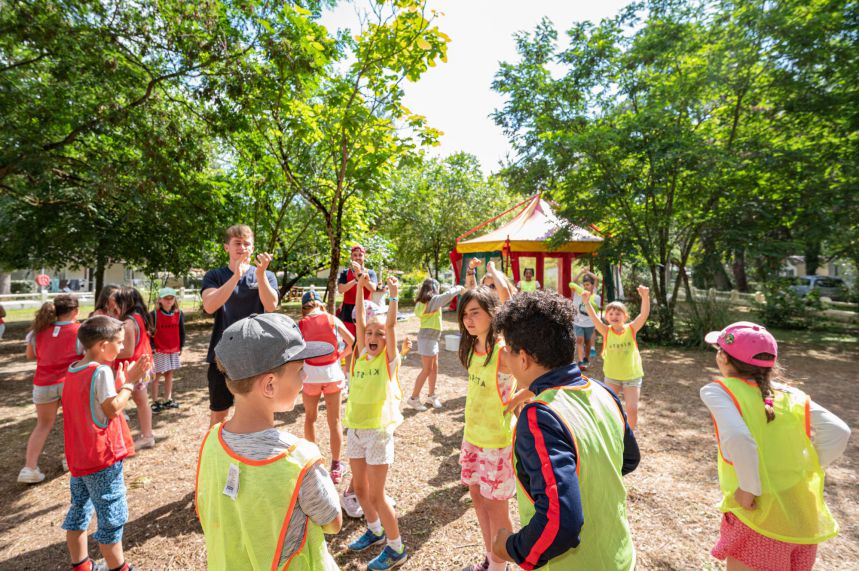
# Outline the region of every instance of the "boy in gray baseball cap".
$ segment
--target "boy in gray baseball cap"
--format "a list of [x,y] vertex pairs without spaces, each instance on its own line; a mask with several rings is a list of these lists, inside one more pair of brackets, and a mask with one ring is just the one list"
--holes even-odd
[[297,325],[288,317],[275,313],[253,314],[228,327],[215,349],[217,364],[225,374],[228,389],[235,397],[235,413],[226,423],[213,426],[206,435],[200,449],[196,486],[196,509],[206,538],[208,569],[245,569],[280,568],[288,564],[303,569],[320,570],[339,569],[326,548],[324,533],[336,534],[343,523],[338,495],[315,444],[275,428],[275,413],[292,410],[302,389],[304,360],[333,353],[334,347],[328,343],[304,341]]

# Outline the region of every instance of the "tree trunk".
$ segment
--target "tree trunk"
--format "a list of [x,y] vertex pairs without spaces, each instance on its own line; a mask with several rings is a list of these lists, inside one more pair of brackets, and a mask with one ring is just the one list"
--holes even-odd
[[11,272],[0,271],[0,295],[6,295],[11,293]]
[[104,285],[104,276],[105,272],[106,260],[100,253],[97,257],[95,272],[95,288],[94,292],[96,297],[97,298],[102,289]]
[[821,244],[818,240],[813,242],[806,243],[804,252],[806,268],[806,275],[815,275],[817,270],[821,264]]
[[326,287],[327,295],[327,311],[333,315],[335,313],[337,280],[338,276],[340,259],[341,232],[329,225],[327,229],[331,248],[330,251],[330,267],[328,279]]
[[735,253],[732,265],[732,270],[737,290],[746,294],[749,290],[748,279],[747,279],[745,259],[745,249],[738,249]]

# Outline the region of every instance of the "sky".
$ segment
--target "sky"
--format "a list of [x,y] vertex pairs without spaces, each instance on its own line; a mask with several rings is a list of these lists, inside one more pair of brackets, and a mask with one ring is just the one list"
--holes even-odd
[[[465,151],[478,157],[486,174],[499,170],[501,162],[513,154],[506,137],[489,115],[503,106],[503,99],[490,88],[500,62],[516,62],[514,34],[520,31],[532,31],[544,16],[548,17],[559,31],[560,40],[573,22],[588,20],[595,22],[618,13],[629,0],[604,0],[600,2],[577,0],[428,0],[428,8],[444,13],[436,21],[440,30],[452,38],[448,46],[448,61],[428,70],[418,82],[405,84],[405,106],[413,112],[427,117],[429,124],[444,133],[440,139],[440,146],[430,150],[428,154],[446,156],[459,151]],[[359,29],[356,11],[366,5],[368,0],[355,0],[354,2],[342,1],[334,9],[323,16],[322,23],[331,30],[348,27],[355,31]]]

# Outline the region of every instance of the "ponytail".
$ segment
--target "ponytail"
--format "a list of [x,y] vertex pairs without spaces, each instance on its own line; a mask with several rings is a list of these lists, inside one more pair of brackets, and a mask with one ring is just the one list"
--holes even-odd
[[[776,367],[762,367],[749,364],[738,360],[726,353],[724,353],[731,365],[739,376],[753,380],[758,386],[760,390],[768,423],[773,421],[775,417],[774,401],[775,393],[772,388],[771,383],[777,371]],[[769,360],[774,360],[775,356],[767,352],[754,355],[754,359]]]
[[49,301],[44,303],[36,313],[30,329],[35,335],[50,326],[57,321],[57,315],[55,306],[53,302]]

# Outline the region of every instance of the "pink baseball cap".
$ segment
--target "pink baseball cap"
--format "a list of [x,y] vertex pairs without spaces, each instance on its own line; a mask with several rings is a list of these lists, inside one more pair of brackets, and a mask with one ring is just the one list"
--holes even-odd
[[366,252],[366,249],[360,244],[356,244],[352,247],[351,252],[353,252],[357,250],[362,252]]
[[[732,357],[744,363],[762,367],[773,367],[776,361],[778,348],[776,340],[763,326],[749,322],[741,321],[729,325],[722,330],[708,333],[705,337],[705,343],[716,345]],[[773,359],[765,359],[755,358],[755,356],[762,353],[767,353],[773,355]]]

